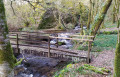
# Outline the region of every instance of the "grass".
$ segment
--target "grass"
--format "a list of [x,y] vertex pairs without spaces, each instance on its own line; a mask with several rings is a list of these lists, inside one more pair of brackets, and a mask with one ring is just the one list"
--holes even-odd
[[[104,34],[99,34],[101,35],[97,35],[92,45],[92,51],[97,52],[103,51],[104,50],[108,50],[112,49],[116,47],[117,39],[117,34],[106,35]],[[87,50],[87,46],[85,47],[78,47],[79,50]]]
[[103,47],[110,47],[115,48],[116,46],[117,39],[117,35],[113,34],[111,35],[107,35],[101,34],[97,36],[96,37],[94,42],[94,46]]

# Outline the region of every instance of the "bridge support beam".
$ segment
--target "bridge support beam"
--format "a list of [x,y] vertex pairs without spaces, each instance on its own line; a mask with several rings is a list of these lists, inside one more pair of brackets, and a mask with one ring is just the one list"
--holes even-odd
[[91,60],[90,56],[91,46],[92,42],[90,40],[88,43],[88,54],[87,59],[87,63],[90,63],[90,58]]
[[50,54],[50,37],[48,35],[48,57],[50,58],[51,57]]

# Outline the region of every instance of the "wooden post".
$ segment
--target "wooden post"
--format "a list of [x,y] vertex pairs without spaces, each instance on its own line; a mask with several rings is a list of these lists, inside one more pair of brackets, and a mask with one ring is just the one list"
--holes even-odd
[[91,43],[92,42],[88,41],[88,52],[87,63],[90,63],[90,55],[91,47]]
[[28,38],[30,41],[30,33],[28,31]]
[[19,48],[19,37],[17,33],[16,36],[17,47],[18,55],[20,53]]
[[50,37],[48,35],[48,57],[50,57]]
[[[57,39],[57,43],[56,47],[58,48],[58,38]],[[58,33],[57,36],[58,37]]]

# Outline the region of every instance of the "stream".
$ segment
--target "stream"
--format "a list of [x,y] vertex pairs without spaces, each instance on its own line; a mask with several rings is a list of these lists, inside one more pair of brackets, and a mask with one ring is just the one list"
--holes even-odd
[[[19,65],[16,67],[15,67],[14,71],[15,69],[15,77],[52,77],[52,76],[58,69],[56,66],[60,65],[61,66],[64,64],[63,61],[56,59],[44,57],[29,55],[31,54],[27,55],[29,54],[25,54],[23,55],[27,57],[24,57],[27,59],[23,61],[21,65]],[[61,39],[58,40],[58,41],[63,43],[63,44],[59,46],[59,47],[68,49],[72,47],[73,45],[71,40]],[[59,33],[58,36],[61,37],[70,37],[66,35],[62,35],[64,34],[73,34],[71,33]],[[52,39],[50,42],[51,44],[55,44],[57,41],[56,39]],[[77,26],[73,29],[76,30],[80,30],[80,28],[81,27]],[[23,57],[22,53],[21,55],[17,56],[17,60],[18,59]],[[51,47],[54,47],[54,45],[51,45]]]

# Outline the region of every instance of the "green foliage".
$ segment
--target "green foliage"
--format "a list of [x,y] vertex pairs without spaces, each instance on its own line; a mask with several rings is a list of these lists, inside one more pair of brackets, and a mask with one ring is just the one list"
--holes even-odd
[[94,46],[103,47],[110,47],[115,48],[116,46],[117,39],[117,35],[111,34],[113,35],[107,35],[101,34],[97,36],[96,37],[96,38],[94,42]]
[[92,51],[103,51],[105,49],[109,50],[116,47],[117,37],[118,36],[113,34],[109,35],[99,34],[101,35],[96,36],[96,38],[93,44]]
[[66,27],[70,29],[72,29],[76,26],[73,25],[75,24],[70,23],[66,24]]
[[25,27],[29,27],[30,23],[31,22],[25,21],[24,24]]
[[[56,17],[57,15],[57,11],[58,12],[56,8],[52,7],[54,8],[49,8],[44,14],[42,17],[42,19],[38,27],[38,29],[47,29],[52,28],[56,26],[57,26],[55,15]],[[56,12],[54,16],[54,13],[53,12]]]
[[76,68],[76,72],[77,72],[82,75],[88,74],[90,71],[89,72],[83,69],[85,68],[82,66],[80,66],[77,70]]
[[93,65],[84,64],[83,68],[87,70],[91,70],[97,73],[101,74],[105,74],[110,72],[108,69],[96,67],[92,66]]
[[73,65],[72,64],[68,64],[64,69],[60,70],[60,72],[54,73],[56,74],[52,77],[64,77],[65,73],[70,72],[70,71],[73,67]]
[[[48,7],[49,9],[48,8],[42,17],[42,19],[39,25],[38,29],[52,28],[59,25],[59,26],[61,26],[59,20],[60,22],[62,18],[63,22],[64,21],[65,26],[67,26],[67,28],[71,28],[70,29],[74,27],[73,25],[75,25],[78,21],[79,23],[78,16],[80,15],[84,22],[84,25],[86,25],[88,12],[88,9],[86,8],[89,8],[82,3],[78,1],[70,0],[61,0],[61,1],[59,0],[57,1],[53,0],[52,2],[48,1],[51,3],[55,3],[55,5],[53,6]],[[52,12],[53,12],[55,12],[56,9],[56,12],[57,10],[57,12],[59,16],[57,16],[56,13],[54,15],[54,17]],[[50,9],[52,8],[56,8],[54,10]],[[61,3],[59,4],[57,4],[57,2]],[[48,17],[47,13],[48,14],[50,15]],[[59,19],[59,17],[60,16],[61,19]],[[47,12],[50,12],[50,14]],[[62,29],[61,27],[60,29]],[[58,23],[59,21],[59,24]]]
[[[117,37],[117,35],[115,34],[108,35],[102,34],[98,35],[97,35],[93,43],[92,44],[92,50],[91,51],[95,52],[99,52],[105,50],[109,50],[116,47]],[[79,45],[78,50],[83,50],[87,51],[88,50],[88,46],[80,46]]]
[[20,65],[23,60],[21,57],[20,61],[16,62],[14,66],[16,66]]
[[105,49],[109,50],[116,47],[116,41],[117,43],[116,39],[117,41],[117,35],[111,34],[113,35],[107,35],[101,34],[97,36],[96,37],[96,38],[93,44],[92,51],[99,51],[97,52],[102,51]]
[[117,34],[119,32],[116,30],[114,31],[106,31],[100,32],[100,34],[104,34],[108,35],[113,34]]
[[105,28],[116,28],[117,27],[117,23],[114,23],[106,21],[104,24],[105,26]]
[[64,45],[66,43],[62,42],[58,42],[58,45]]
[[94,66],[86,64],[83,65],[78,67],[74,67],[74,64],[68,64],[68,65],[58,72],[57,71],[53,77],[69,77],[67,76],[72,77],[77,77],[81,75],[89,75],[93,72],[100,74],[106,74],[110,73],[110,70],[109,70],[105,68],[94,67]]

